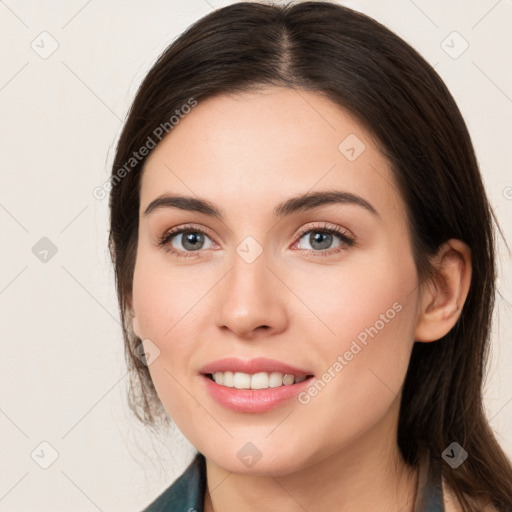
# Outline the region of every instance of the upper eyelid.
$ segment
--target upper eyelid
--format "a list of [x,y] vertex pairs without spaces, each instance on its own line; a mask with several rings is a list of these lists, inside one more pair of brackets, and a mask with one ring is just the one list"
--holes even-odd
[[187,231],[192,231],[192,232],[196,231],[201,232],[209,236],[213,241],[213,237],[210,230],[206,227],[194,224],[186,224],[181,226],[177,226],[165,231],[163,235],[160,238],[162,239],[168,236],[182,234]]
[[308,232],[316,230],[319,231],[330,231],[341,232],[339,233],[334,233],[340,235],[344,235],[350,238],[355,238],[352,232],[348,229],[344,227],[335,225],[331,225],[324,221],[323,225],[309,226],[305,226],[297,231],[296,235],[301,237]]

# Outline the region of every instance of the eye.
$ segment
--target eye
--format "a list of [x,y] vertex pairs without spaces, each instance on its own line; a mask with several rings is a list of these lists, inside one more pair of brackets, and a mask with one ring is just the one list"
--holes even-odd
[[[168,231],[157,241],[157,245],[165,248],[165,250],[180,257],[188,257],[195,256],[194,252],[198,252],[202,249],[207,249],[212,248],[213,241],[211,239],[205,231],[194,226],[190,225]],[[209,240],[211,244],[206,243],[205,247],[205,240]]]
[[[338,227],[330,227],[327,225],[317,227],[307,228],[301,231],[298,236],[300,237],[299,244],[304,238],[308,244],[309,243],[312,249],[305,248],[306,251],[316,257],[317,256],[325,257],[330,255],[335,254],[355,245],[355,240],[345,231]],[[334,246],[334,250],[327,251],[326,249],[332,248],[332,243],[337,238],[339,242],[338,245]]]

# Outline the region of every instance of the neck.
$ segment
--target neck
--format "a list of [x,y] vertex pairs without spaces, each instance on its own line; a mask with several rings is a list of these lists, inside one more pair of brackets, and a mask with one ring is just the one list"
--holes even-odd
[[274,476],[269,472],[264,476],[232,473],[224,470],[206,458],[207,486],[204,505],[205,512],[238,512],[242,510],[248,512],[273,509],[282,512],[295,512],[307,510],[335,510],[341,512],[366,512],[371,509],[386,512],[413,512],[417,488],[417,471],[408,467],[400,456],[396,440],[396,420],[385,426],[381,425],[343,449],[332,451],[324,458],[312,465],[301,467],[286,475]]

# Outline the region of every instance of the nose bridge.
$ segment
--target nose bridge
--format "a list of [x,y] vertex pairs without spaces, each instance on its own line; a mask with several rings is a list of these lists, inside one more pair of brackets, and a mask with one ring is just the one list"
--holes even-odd
[[278,331],[282,330],[286,323],[286,313],[282,296],[282,289],[279,285],[279,281],[270,269],[269,250],[265,251],[261,245],[253,239],[249,236],[239,244],[233,256],[231,269],[223,281],[222,288],[217,305],[217,326],[222,327],[227,327],[239,336],[250,336],[252,332],[259,327],[266,326],[266,330]]

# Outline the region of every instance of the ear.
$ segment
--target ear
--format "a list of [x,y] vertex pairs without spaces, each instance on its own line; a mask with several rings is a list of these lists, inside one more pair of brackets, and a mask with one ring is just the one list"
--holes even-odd
[[456,239],[450,239],[441,246],[432,262],[435,268],[435,274],[430,282],[424,284],[420,299],[420,303],[415,331],[415,341],[424,342],[436,341],[448,333],[456,323],[460,315],[470,287],[471,277],[471,251],[465,243]]

